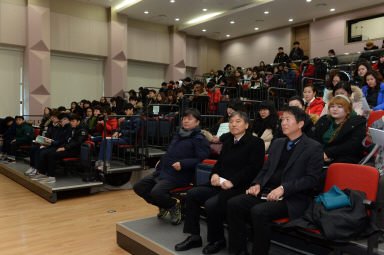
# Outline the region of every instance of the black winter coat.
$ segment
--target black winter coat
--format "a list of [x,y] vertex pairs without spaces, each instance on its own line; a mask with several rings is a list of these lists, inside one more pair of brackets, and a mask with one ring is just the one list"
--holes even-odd
[[60,127],[56,138],[50,137],[51,138],[54,140],[51,144],[52,147],[56,147],[57,148],[65,144],[68,139],[70,138],[71,134],[71,127],[69,123],[64,126],[65,127]]
[[232,182],[234,189],[245,190],[249,187],[251,182],[256,176],[258,174],[264,163],[265,150],[264,141],[248,132],[247,131],[237,144],[234,144],[234,137],[230,132],[223,143],[222,149],[218,160],[213,169],[212,174],[216,174]]
[[332,122],[331,117],[325,115],[320,118],[316,124],[315,129],[315,134],[314,139],[320,142],[323,146],[324,151],[327,156],[332,159],[332,163],[358,163],[362,159],[363,155],[362,141],[365,137],[366,131],[366,120],[364,117],[357,115],[352,115],[349,120],[346,121],[336,137],[332,142],[324,145],[322,138],[324,134],[329,128]]
[[76,153],[76,154],[80,154],[81,144],[88,139],[88,134],[86,130],[82,125],[78,125],[76,128],[72,128],[71,133],[71,135],[67,142],[65,143],[64,147],[66,151],[68,151]]
[[[196,165],[205,159],[209,157],[210,151],[210,146],[208,141],[201,132],[200,128],[195,128],[190,136],[183,137],[178,134],[175,135],[171,142],[165,155],[161,159],[159,164],[153,176],[155,176],[172,181],[181,186],[179,187],[188,186],[192,182]],[[175,162],[180,162],[181,166],[181,171],[176,171],[172,166]]]

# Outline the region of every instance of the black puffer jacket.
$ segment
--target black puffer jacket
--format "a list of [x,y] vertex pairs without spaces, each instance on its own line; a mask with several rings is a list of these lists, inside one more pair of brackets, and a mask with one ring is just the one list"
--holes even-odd
[[315,129],[315,133],[314,138],[318,141],[323,145],[324,151],[327,156],[332,159],[332,163],[357,163],[363,158],[362,141],[365,137],[366,129],[366,120],[364,117],[357,115],[352,115],[349,120],[346,121],[336,137],[331,143],[325,144],[323,142],[323,137],[324,133],[328,130],[332,122],[332,118],[327,115],[323,115],[316,124]]

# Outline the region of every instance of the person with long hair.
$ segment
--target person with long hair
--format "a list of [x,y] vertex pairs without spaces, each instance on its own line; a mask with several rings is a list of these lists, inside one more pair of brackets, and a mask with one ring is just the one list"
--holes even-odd
[[268,150],[273,138],[276,134],[278,126],[278,120],[279,118],[273,102],[271,101],[263,101],[260,106],[258,113],[253,123],[253,135],[254,135],[260,138],[264,141],[266,151]]
[[323,102],[325,103],[329,102],[327,100],[327,94],[333,92],[333,88],[335,87],[337,83],[341,81],[345,81],[350,82],[350,78],[348,74],[346,72],[342,71],[339,69],[334,69],[330,71],[329,76],[325,84],[325,87],[323,91]]
[[362,90],[363,94],[373,111],[382,110],[384,110],[384,83],[383,78],[379,72],[375,71],[368,71],[365,75]]
[[352,110],[352,100],[344,95],[337,95],[328,103],[328,114],[321,117],[315,127],[315,139],[323,145],[325,163],[328,164],[339,162],[344,163],[358,163],[363,156],[362,144],[366,131],[366,119],[363,117],[358,115]]
[[379,61],[372,66],[372,69],[378,71],[383,77],[384,75],[384,52],[382,52],[379,57]]
[[[353,109],[358,115],[363,115],[363,107],[362,100],[363,94],[361,90],[358,86],[350,85],[348,82],[344,81],[339,81],[333,88],[333,90],[328,92],[326,96],[327,98],[327,102],[328,102],[333,98],[338,95],[344,95],[351,99],[352,103]],[[328,104],[326,104],[322,111],[321,116],[328,114]]]
[[360,61],[356,64],[356,68],[354,72],[353,73],[353,79],[352,83],[357,86],[361,87],[363,86],[364,78],[367,72],[370,71],[371,71],[371,63],[365,60],[358,60]]

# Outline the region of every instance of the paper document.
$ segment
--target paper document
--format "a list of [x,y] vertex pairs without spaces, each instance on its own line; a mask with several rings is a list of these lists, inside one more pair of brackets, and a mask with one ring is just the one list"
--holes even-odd
[[[266,200],[268,195],[269,194],[262,194],[261,197],[261,199]],[[278,199],[280,200],[279,201],[283,200],[283,197],[282,197]]]
[[369,128],[370,134],[372,138],[373,143],[382,146],[384,146],[384,131],[379,129]]
[[229,127],[229,123],[227,122],[223,123],[220,124],[217,134],[215,135],[219,137],[223,134],[230,132]]
[[50,144],[51,143],[46,143],[45,140],[46,139],[50,140],[51,142],[54,140],[45,137],[43,136],[37,136],[35,139],[35,141],[36,143],[49,146]]
[[363,111],[367,111],[370,110],[369,104],[368,103],[365,97],[364,97],[360,100],[362,100],[363,107]]
[[220,183],[221,185],[224,181],[228,181],[224,178],[220,177]]

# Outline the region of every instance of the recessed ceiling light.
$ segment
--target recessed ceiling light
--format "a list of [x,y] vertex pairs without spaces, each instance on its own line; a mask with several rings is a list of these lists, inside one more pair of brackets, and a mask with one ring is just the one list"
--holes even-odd
[[311,2],[313,0],[306,0],[306,2]]
[[255,27],[254,30],[259,30],[259,27]]
[[287,21],[292,22],[293,22],[293,18],[291,18]]
[[226,37],[230,37],[229,33],[228,35],[227,33]]
[[333,12],[335,11],[335,8],[331,8],[330,11]]
[[149,14],[149,11],[144,11],[144,14]]
[[207,30],[206,29],[202,29],[202,32],[206,32]]
[[175,3],[175,0],[170,0],[170,3]]
[[179,21],[180,19],[179,18],[175,18],[175,21]]
[[205,8],[201,10],[204,12],[206,12],[208,10]]
[[235,21],[230,21],[230,24],[235,24]]
[[269,14],[269,11],[264,11],[264,14]]

